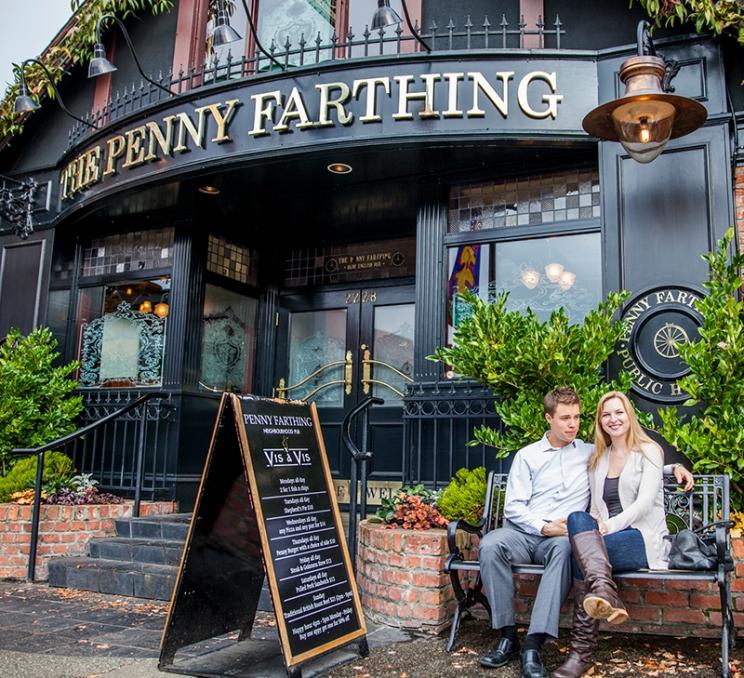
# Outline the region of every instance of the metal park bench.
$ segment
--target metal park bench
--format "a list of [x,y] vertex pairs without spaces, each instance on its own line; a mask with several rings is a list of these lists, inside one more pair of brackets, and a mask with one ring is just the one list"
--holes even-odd
[[[729,520],[729,478],[724,475],[695,475],[695,487],[690,493],[682,491],[672,476],[664,476],[664,500],[669,528],[672,533],[684,528],[697,529],[710,525],[715,532],[719,568],[705,571],[679,570],[645,570],[615,575],[618,582],[635,579],[680,580],[694,582],[716,582],[719,588],[722,616],[722,677],[729,678],[728,654],[735,641],[735,631],[731,606],[731,549],[728,524],[713,526],[712,523]],[[448,527],[449,556],[443,569],[450,576],[457,603],[450,634],[447,650],[452,651],[463,614],[472,606],[480,604],[490,613],[490,606],[483,592],[478,560],[467,560],[458,547],[456,537],[459,531],[482,536],[502,523],[503,503],[508,475],[491,472],[488,477],[486,499],[483,517],[477,525],[471,525],[462,520],[451,521]],[[542,574],[542,565],[526,564],[513,564],[513,574]],[[469,574],[473,583],[463,588],[462,574]]]

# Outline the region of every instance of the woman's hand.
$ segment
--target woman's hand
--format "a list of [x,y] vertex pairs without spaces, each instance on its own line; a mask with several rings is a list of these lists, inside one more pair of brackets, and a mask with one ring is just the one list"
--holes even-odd
[[608,529],[601,517],[598,513],[593,513],[592,516],[596,521],[598,526],[598,530],[600,534],[604,536],[608,533]]

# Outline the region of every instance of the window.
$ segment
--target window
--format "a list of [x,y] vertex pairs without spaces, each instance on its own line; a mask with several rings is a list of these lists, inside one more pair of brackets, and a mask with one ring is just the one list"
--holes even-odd
[[[377,4],[366,0],[247,0],[260,42],[265,49],[274,52],[281,63],[285,63],[285,52],[290,48],[286,62],[291,66],[307,65],[335,58],[398,53],[413,51],[414,45],[404,18],[401,0],[391,0],[390,5],[400,16],[403,42],[398,46],[397,24],[383,28],[383,42],[379,41],[379,30],[371,31],[370,27]],[[215,71],[207,74],[207,79],[214,77],[243,77],[243,69],[237,66],[227,67],[228,61],[234,65],[245,56],[258,58],[257,70],[267,70],[273,67],[269,59],[257,52],[255,44],[242,2],[225,3],[230,13],[230,23],[242,39],[219,47],[212,46],[211,34],[214,28],[213,20],[207,23],[206,43],[207,65]],[[349,32],[353,34],[353,41],[361,44],[367,31],[370,45],[366,48],[360,45],[345,52],[331,49],[334,34],[339,45],[347,41]],[[420,24],[421,0],[412,0],[407,3],[412,21]],[[321,49],[317,50],[319,37]]]
[[70,289],[61,289],[57,290],[50,290],[48,298],[48,304],[46,318],[46,325],[52,331],[53,337],[58,341],[57,350],[60,356],[60,362],[64,362],[67,349],[67,320],[69,315],[70,293]]
[[172,263],[174,231],[172,227],[161,229],[129,232],[93,239],[85,243],[83,250],[83,265],[82,276],[105,275],[170,267]]
[[170,277],[119,283],[113,285],[85,287],[80,290],[77,321],[80,368],[78,379],[83,387],[129,387],[156,386],[161,384],[167,319],[169,312]]
[[[337,0],[261,0],[257,28],[261,43],[269,51],[274,44],[277,51],[284,52],[288,43],[290,50],[299,50],[303,40],[309,45],[314,45],[317,38],[320,37],[321,45],[331,45],[331,37],[337,29]],[[300,65],[300,55],[293,55],[288,58],[291,65]],[[319,56],[320,60],[330,59],[333,55],[330,50],[324,50]]]
[[241,244],[229,241],[221,237],[210,234],[208,242],[207,265],[207,270],[238,282],[257,286],[257,255],[255,251]]
[[457,295],[466,289],[491,302],[502,292],[508,292],[507,308],[525,313],[529,308],[541,319],[546,320],[554,310],[563,306],[571,322],[582,322],[586,315],[602,298],[601,236],[599,230],[600,200],[598,173],[594,171],[572,171],[521,179],[492,182],[454,188],[450,193],[449,234],[445,240],[447,247],[447,342],[452,342],[456,326],[470,314],[470,306]]
[[453,188],[450,194],[449,209],[449,233],[468,232],[599,218],[601,214],[599,176],[596,170],[565,172],[462,186]]
[[255,325],[257,300],[211,284],[206,284],[202,325],[200,384],[203,388],[215,390],[234,390],[245,393],[252,389],[253,363],[255,352]]

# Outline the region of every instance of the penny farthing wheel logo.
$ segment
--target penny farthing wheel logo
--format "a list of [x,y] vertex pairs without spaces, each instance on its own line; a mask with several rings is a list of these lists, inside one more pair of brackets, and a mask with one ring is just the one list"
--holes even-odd
[[632,376],[632,390],[650,401],[669,404],[685,401],[687,395],[677,386],[677,381],[689,373],[689,369],[679,356],[679,346],[685,343],[697,341],[699,337],[698,331],[702,323],[702,317],[696,306],[696,301],[703,298],[705,292],[692,286],[670,285],[650,288],[636,294],[623,309],[622,318],[626,324],[626,330],[618,346],[618,355],[622,368]]

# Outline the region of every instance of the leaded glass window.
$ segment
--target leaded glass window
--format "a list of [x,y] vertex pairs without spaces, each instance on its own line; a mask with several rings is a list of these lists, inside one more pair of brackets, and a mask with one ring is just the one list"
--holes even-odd
[[208,241],[207,270],[239,282],[253,285],[257,285],[257,257],[255,251],[245,246],[211,234]]
[[450,193],[448,227],[450,233],[466,232],[555,223],[596,218],[601,217],[600,188],[598,171],[593,169],[563,172],[512,179],[503,179],[487,182],[454,187]]
[[82,277],[95,276],[163,268],[172,266],[174,231],[173,226],[160,229],[129,232],[92,239],[85,243],[83,249],[83,264]]

